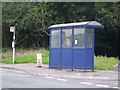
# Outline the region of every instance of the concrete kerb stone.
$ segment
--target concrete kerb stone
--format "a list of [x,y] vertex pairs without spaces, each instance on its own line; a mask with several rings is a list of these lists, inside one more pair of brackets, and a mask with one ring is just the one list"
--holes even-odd
[[94,80],[94,79],[97,80],[110,80],[110,77],[106,77],[98,76],[100,77],[95,76],[91,78]]
[[116,78],[107,77],[99,76],[66,76],[68,77],[61,76],[64,78],[72,78],[82,80],[102,80],[107,81],[110,80],[108,81],[119,80]]
[[11,69],[25,72],[25,73],[36,76],[43,76],[47,77],[47,76],[59,78],[72,79],[85,80],[106,80],[104,81],[110,80],[108,81],[119,80],[117,78],[111,77],[95,76],[85,76],[71,75],[60,75],[48,74],[38,73],[34,73],[21,69],[10,67],[3,66],[1,67],[0,65],[0,68]]
[[36,75],[28,71],[21,69],[10,67],[5,67],[4,66],[0,67],[0,68],[9,69],[21,71],[31,75]]
[[110,80],[108,81],[119,80],[116,78],[109,77],[97,76],[83,76],[69,75],[60,75],[46,74],[40,74],[39,72],[38,76],[48,76],[58,78],[71,79],[85,80],[102,80],[107,81]]

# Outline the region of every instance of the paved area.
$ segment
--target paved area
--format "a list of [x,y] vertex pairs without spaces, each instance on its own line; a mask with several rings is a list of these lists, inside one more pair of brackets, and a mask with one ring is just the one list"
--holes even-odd
[[58,78],[56,77],[63,78],[67,78],[76,79],[87,80],[85,79],[89,80],[87,79],[94,80],[109,80],[114,81],[112,80],[117,81],[118,81],[118,72],[117,70],[113,71],[99,71],[89,72],[85,72],[78,70],[71,71],[70,69],[61,69],[63,70],[57,69],[49,69],[48,65],[43,65],[43,67],[41,68],[39,68],[35,65],[37,64],[30,63],[28,64],[4,64],[0,65],[1,68],[12,69],[19,71],[22,71],[28,73],[32,75],[43,76],[55,77]]

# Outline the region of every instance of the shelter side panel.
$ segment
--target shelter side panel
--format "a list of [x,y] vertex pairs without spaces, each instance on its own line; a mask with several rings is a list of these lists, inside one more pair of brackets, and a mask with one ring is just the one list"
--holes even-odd
[[85,49],[73,49],[73,68],[78,69],[84,69],[85,67]]
[[88,69],[92,69],[94,64],[94,60],[92,59],[94,59],[94,55],[93,50],[92,48],[88,48],[90,49],[86,49],[86,68]]
[[61,64],[60,59],[60,55],[61,57],[60,53],[60,49],[51,49],[50,60],[50,68],[60,68],[61,65],[59,64]]
[[72,66],[72,49],[70,48],[71,49],[65,48],[67,49],[63,48],[62,51],[62,68],[71,68]]

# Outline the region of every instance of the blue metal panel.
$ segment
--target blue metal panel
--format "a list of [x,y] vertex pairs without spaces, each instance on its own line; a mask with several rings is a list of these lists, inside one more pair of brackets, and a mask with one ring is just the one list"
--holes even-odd
[[72,49],[70,48],[63,48],[62,51],[62,68],[72,68]]
[[85,29],[84,38],[84,42],[85,52],[84,59],[85,57],[84,62],[84,69],[86,72],[86,65],[87,59],[86,54],[87,56],[86,49],[86,27],[83,29]]
[[73,60],[73,68],[80,69],[84,69],[85,65],[84,67],[85,63],[85,49],[81,49],[73,48],[73,57],[74,55]]
[[[92,31],[92,47],[88,47],[85,45],[86,51],[86,52],[85,59],[86,57],[85,61],[85,65],[86,69],[89,69],[94,70],[94,28]],[[85,33],[85,38],[87,34]],[[86,38],[85,40],[85,44],[86,44]],[[86,28],[85,31],[86,32]],[[87,28],[88,28],[88,27],[87,26]]]
[[50,50],[49,63],[49,68],[60,68],[61,63],[60,58],[61,60],[61,55],[60,57],[61,53],[61,48],[53,48],[51,47],[52,35],[52,31],[50,29]]
[[49,47],[50,51],[49,54],[50,52],[49,57],[49,69],[51,66],[51,31],[50,29],[50,33],[49,42]]
[[92,60],[92,69],[94,72],[94,41],[95,29],[93,29],[92,36],[92,41],[93,39],[92,44],[93,45],[92,48],[93,46],[92,51],[93,51],[92,54],[93,52],[92,58],[93,62]]
[[61,57],[60,56],[61,52],[60,54],[60,48],[51,48],[50,61],[50,68],[60,68],[61,61],[60,60]]
[[[76,69],[85,69],[85,53],[86,55],[85,51],[85,46],[84,47],[84,48],[78,47],[74,47],[73,45],[73,68]],[[85,34],[84,36],[84,42],[85,42]],[[85,45],[87,44],[84,43],[84,45]],[[73,42],[74,42],[74,41],[73,40]],[[73,44],[74,46],[74,43]]]
[[86,64],[86,69],[92,69],[93,67],[93,56],[94,56],[93,52],[93,48],[87,48],[86,51],[86,61],[85,66]]

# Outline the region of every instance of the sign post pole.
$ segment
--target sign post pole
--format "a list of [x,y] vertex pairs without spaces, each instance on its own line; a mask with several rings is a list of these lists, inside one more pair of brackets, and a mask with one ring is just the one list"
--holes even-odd
[[13,32],[13,39],[12,43],[13,53],[13,58],[12,62],[14,65],[15,59],[15,25],[14,27],[10,27],[10,32]]

